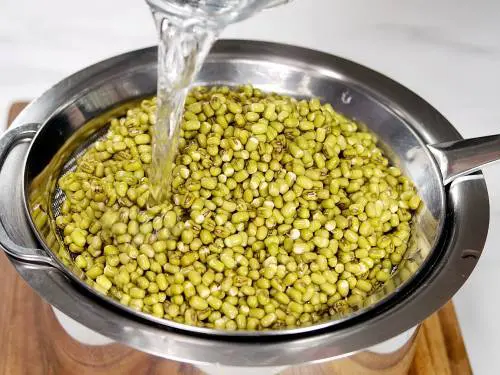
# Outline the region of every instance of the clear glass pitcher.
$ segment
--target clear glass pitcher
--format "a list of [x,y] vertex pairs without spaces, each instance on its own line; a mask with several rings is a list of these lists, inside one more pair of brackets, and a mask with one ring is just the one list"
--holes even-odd
[[209,20],[223,27],[229,24],[243,20],[264,9],[287,3],[292,0],[146,0],[153,13],[160,13],[184,19],[191,19],[195,18]]

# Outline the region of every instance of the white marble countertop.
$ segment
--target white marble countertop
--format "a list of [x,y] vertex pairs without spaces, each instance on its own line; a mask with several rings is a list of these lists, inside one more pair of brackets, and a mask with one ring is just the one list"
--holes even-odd
[[[346,57],[386,74],[419,94],[445,115],[465,137],[481,136],[500,132],[500,112],[498,108],[500,80],[500,2],[493,0],[424,0],[404,1],[382,0],[295,0],[292,4],[266,12],[227,29],[222,37],[270,40],[309,47]],[[90,64],[119,53],[154,44],[156,39],[153,23],[145,3],[140,0],[89,0],[81,1],[47,0],[40,2],[25,0],[1,0],[0,5],[0,124],[4,121],[10,101],[33,98],[64,77]],[[499,291],[500,251],[494,246],[500,242],[500,165],[490,167],[485,171],[490,195],[491,209],[490,231],[485,251],[473,275],[454,299],[469,355],[475,374],[497,374],[496,356],[500,349]]]

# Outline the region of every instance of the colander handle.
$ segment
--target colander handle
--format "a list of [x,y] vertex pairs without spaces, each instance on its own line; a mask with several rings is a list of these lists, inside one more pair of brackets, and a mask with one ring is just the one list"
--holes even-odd
[[500,160],[500,135],[487,136],[467,139],[436,144],[427,146],[433,155],[437,162],[441,171],[444,185],[447,185],[457,178],[474,172],[489,164]]
[[[7,232],[0,217],[0,247],[9,255],[24,262],[42,264],[58,268],[57,264],[50,255],[48,255],[45,251],[40,249],[26,248],[17,244],[12,241]],[[19,143],[28,139],[32,139],[40,127],[40,124],[31,123],[13,127],[4,133],[0,139],[0,168],[2,168],[6,159],[13,148]]]

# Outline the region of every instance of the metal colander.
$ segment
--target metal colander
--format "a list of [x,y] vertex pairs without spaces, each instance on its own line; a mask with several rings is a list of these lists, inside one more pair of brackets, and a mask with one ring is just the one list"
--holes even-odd
[[[17,118],[13,129],[0,138],[0,158],[5,159],[12,148],[20,139],[32,138],[22,169],[21,198],[2,202],[13,211],[12,218],[0,214],[0,244],[15,263],[16,268],[36,291],[65,314],[108,337],[153,354],[190,362],[207,362],[238,366],[285,365],[340,356],[373,345],[411,328],[442,305],[461,287],[474,267],[482,251],[488,226],[488,196],[481,173],[464,176],[499,157],[500,141],[495,137],[463,141],[451,125],[433,108],[417,96],[388,78],[349,61],[319,52],[278,44],[247,41],[219,41],[212,50],[198,76],[198,85],[234,85],[249,82],[265,91],[281,92],[298,96],[318,96],[345,115],[366,124],[395,156],[394,160],[414,182],[425,206],[417,216],[413,228],[411,251],[406,255],[406,267],[402,267],[369,304],[347,317],[297,329],[252,332],[244,331],[228,332],[179,324],[134,311],[96,292],[83,282],[79,273],[71,267],[71,258],[58,241],[51,224],[59,212],[64,197],[55,184],[58,178],[75,167],[75,160],[105,132],[106,118],[125,112],[124,108],[141,98],[153,95],[156,89],[156,49],[146,49],[119,56],[88,68],[55,86],[31,105]],[[43,226],[38,225],[36,209],[47,210],[51,219]],[[27,239],[28,246],[15,245],[10,238]],[[28,226],[16,219],[19,215],[27,219]],[[11,185],[3,187],[0,179],[0,189],[13,189]]]
[[[77,161],[84,155],[88,148],[89,148],[98,141],[104,139],[105,135],[108,130],[108,126],[104,126],[98,130],[77,146],[76,148],[63,165],[57,178],[58,181],[63,176],[70,172],[75,172],[77,165]],[[58,217],[61,213],[61,207],[65,199],[65,193],[56,185],[52,196],[52,200],[50,204],[52,215],[53,218]]]
[[[52,251],[57,256],[64,266],[69,267],[78,282],[88,290],[94,292],[85,284],[81,282],[86,280],[85,273],[74,264],[76,255],[69,250],[64,243],[64,232],[55,225],[55,218],[61,214],[66,195],[59,187],[57,181],[65,175],[76,170],[78,161],[97,141],[105,139],[109,126],[108,120],[114,115],[124,115],[126,111],[133,103],[129,103],[96,118],[82,126],[63,146],[59,152],[54,156],[48,166],[36,177],[38,183],[32,183],[31,187],[37,186],[30,195],[30,204],[32,215],[36,215],[33,208],[39,209],[49,214],[50,220],[42,225],[37,225],[37,219],[34,220],[35,226],[42,235],[40,239],[48,244]],[[427,237],[419,235],[414,230],[408,245],[409,249],[406,254],[402,276],[397,273],[393,274],[392,279],[374,293],[361,305],[354,308],[354,310],[361,310],[369,308],[372,304],[376,303],[391,293],[405,279],[409,277],[409,273],[422,264],[430,246]],[[183,325],[172,321],[154,318],[150,315],[132,309],[126,306],[118,305],[117,301],[104,297],[113,304],[127,310],[131,313],[147,319],[152,319],[166,325],[181,326]],[[341,321],[357,314],[351,311],[346,314],[339,313],[331,316],[331,320]],[[299,332],[310,330],[309,326],[299,328],[283,330],[283,334],[287,334],[291,331]],[[251,332],[240,332],[244,335],[259,335],[263,333]],[[192,327],[199,331],[216,331],[211,329]],[[49,193],[40,195],[40,191]],[[418,215],[422,217],[424,210]],[[318,323],[317,326],[328,323]],[[385,146],[389,153],[392,151]]]

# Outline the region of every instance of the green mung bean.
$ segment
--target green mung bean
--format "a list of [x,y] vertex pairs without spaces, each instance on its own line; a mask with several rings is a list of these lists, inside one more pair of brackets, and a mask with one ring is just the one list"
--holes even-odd
[[[152,151],[151,125],[156,115],[156,98],[148,99],[119,119],[112,119],[106,137],[89,148],[77,164],[76,170],[61,177],[58,182],[66,197],[56,223],[64,235],[61,240],[75,256],[74,261],[97,290],[135,309],[187,324],[227,329],[274,329],[311,324],[359,305],[391,277],[394,267],[404,263],[410,235],[410,221],[422,202],[412,184],[398,168],[389,164],[373,135],[317,99],[298,101],[286,96],[266,93],[247,85],[236,89],[221,87],[193,89],[187,97],[181,129],[180,149],[173,170],[171,198],[160,205],[150,201],[149,175]],[[48,217],[41,211],[35,214],[35,222],[44,224]]]

